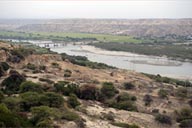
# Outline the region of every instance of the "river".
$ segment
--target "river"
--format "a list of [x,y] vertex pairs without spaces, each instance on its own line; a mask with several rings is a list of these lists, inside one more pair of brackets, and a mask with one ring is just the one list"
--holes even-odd
[[[54,47],[50,45],[52,51],[59,53],[66,53],[70,55],[76,55],[85,56],[91,61],[104,63],[118,68],[132,70],[138,72],[140,72],[152,74],[156,75],[157,74],[164,76],[192,81],[192,63],[187,62],[183,62],[171,60],[165,57],[149,56],[145,55],[141,55],[133,53],[124,52],[118,51],[110,51],[94,47],[95,46],[81,45],[74,45],[71,43],[66,44],[68,45],[58,47]],[[52,41],[48,41],[28,40],[21,40],[24,42],[28,42],[34,44],[38,44],[38,46],[43,47],[43,43],[52,43]],[[21,42],[18,40],[11,40],[15,42]]]
[[163,76],[188,80],[192,81],[192,63],[186,62],[182,62],[170,60],[168,58],[164,57],[141,55],[132,53],[116,51],[109,51],[97,48],[93,46],[81,45],[75,45],[69,44],[64,47],[52,48],[50,49],[53,51],[59,53],[66,53],[70,55],[76,55],[85,56],[90,60],[95,62],[99,62],[114,66],[118,68],[132,70],[139,72],[147,73],[152,74],[159,74]]

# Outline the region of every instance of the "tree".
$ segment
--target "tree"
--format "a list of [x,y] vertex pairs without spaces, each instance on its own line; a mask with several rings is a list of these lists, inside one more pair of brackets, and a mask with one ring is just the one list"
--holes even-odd
[[20,86],[20,91],[21,93],[30,91],[33,92],[39,92],[39,93],[43,92],[43,89],[42,89],[40,84],[34,83],[30,81],[27,81],[23,82]]
[[68,99],[67,102],[72,108],[74,108],[79,105],[80,105],[80,102],[78,100],[76,95],[74,94],[70,94]]

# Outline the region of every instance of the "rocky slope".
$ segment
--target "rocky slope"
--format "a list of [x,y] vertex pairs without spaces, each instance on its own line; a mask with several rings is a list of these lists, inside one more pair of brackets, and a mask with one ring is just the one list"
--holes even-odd
[[[177,97],[176,94],[180,87],[171,84],[159,83],[149,78],[144,75],[134,72],[125,70],[115,69],[93,69],[73,64],[67,60],[63,61],[62,57],[57,54],[45,54],[41,55],[33,54],[28,56],[23,60],[21,62],[17,63],[8,62],[12,70],[17,70],[20,74],[24,74],[27,80],[35,82],[47,87],[52,88],[54,83],[56,83],[59,81],[66,81],[76,83],[80,86],[89,85],[99,88],[101,88],[103,82],[112,82],[121,95],[122,92],[127,93],[136,96],[137,100],[135,101],[138,111],[134,112],[130,111],[116,109],[105,105],[105,103],[93,100],[86,100],[81,98],[77,99],[81,102],[81,105],[76,108],[70,110],[75,112],[83,119],[84,125],[82,126],[75,122],[71,121],[62,120],[58,120],[54,122],[57,127],[66,128],[75,128],[79,127],[92,128],[118,128],[118,126],[112,125],[112,122],[118,122],[131,124],[135,124],[142,128],[174,128],[179,127],[177,122],[175,121],[176,117],[175,111],[189,106],[188,102],[190,98],[185,98]],[[4,50],[7,49],[15,49],[16,47],[4,43],[0,43],[0,62],[7,61],[8,56],[10,55],[9,51]],[[172,118],[172,124],[162,124],[155,120],[154,110],[158,110],[160,113],[164,113]],[[46,70],[37,72],[34,72],[33,70],[25,68],[28,63],[33,64],[37,67],[42,65],[46,66]],[[150,105],[146,106],[143,100],[146,94],[151,95],[152,101]],[[163,89],[167,91],[167,98],[162,98],[158,95],[159,89]],[[122,85],[126,82],[134,84],[134,88],[130,89],[127,89]],[[70,77],[64,77],[63,75],[66,69],[70,70],[72,72]],[[8,71],[0,78],[0,82],[9,76]],[[41,78],[50,80],[48,81],[42,81]],[[59,66],[53,66],[53,63],[57,63]],[[191,97],[190,91],[188,97]],[[65,100],[68,97],[64,96]],[[51,80],[53,83],[50,83]]]

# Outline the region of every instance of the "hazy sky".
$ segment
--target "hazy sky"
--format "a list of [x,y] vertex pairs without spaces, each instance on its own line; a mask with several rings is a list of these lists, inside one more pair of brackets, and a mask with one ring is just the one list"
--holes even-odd
[[7,18],[63,18],[126,18],[130,19],[135,18],[192,18],[192,0],[134,0],[112,1],[108,0],[106,1],[98,0],[100,1],[88,0],[84,1],[78,0],[79,1],[71,0],[66,1],[58,0],[33,0],[35,1],[29,0],[0,0],[0,19]]

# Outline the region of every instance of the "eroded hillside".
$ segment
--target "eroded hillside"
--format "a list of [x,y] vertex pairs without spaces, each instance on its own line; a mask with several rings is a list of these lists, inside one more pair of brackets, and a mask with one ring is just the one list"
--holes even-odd
[[[33,51],[26,50],[19,46],[12,46],[6,43],[0,43],[0,63],[1,61],[0,72],[1,95],[0,102],[0,113],[4,115],[5,118],[0,117],[0,126],[15,127],[23,126],[24,127],[46,127],[79,128],[115,128],[119,127],[132,128],[171,128],[191,126],[192,116],[191,118],[192,110],[191,108],[192,104],[191,96],[192,98],[190,87],[184,87],[179,85],[169,84],[158,82],[142,74],[131,71],[112,68],[111,67],[98,69],[97,63],[91,69],[90,62],[87,68],[86,64],[82,66],[73,63],[72,59],[67,58],[55,53],[47,54],[38,54]],[[13,120],[10,124],[6,120]],[[13,122],[17,119],[17,123]]]

